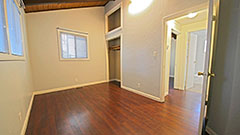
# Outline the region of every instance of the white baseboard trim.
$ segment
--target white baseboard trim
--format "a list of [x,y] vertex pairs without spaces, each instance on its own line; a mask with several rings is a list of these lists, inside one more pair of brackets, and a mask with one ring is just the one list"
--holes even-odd
[[121,80],[117,79],[112,79],[110,80],[109,81],[109,82],[114,81],[121,82]]
[[163,100],[159,97],[154,96],[140,91],[138,90],[133,89],[122,85],[121,87],[126,90],[134,93],[148,98],[162,103],[165,101]]
[[28,107],[28,108],[25,118],[21,132],[21,135],[25,135],[25,134],[27,127],[30,116],[31,111],[34,98],[35,95],[33,93]]
[[87,86],[94,85],[107,82],[109,81],[105,80],[103,81],[93,82],[89,83],[76,85],[64,87],[59,88],[55,88],[46,90],[41,90],[33,92],[34,95],[38,95],[50,93],[54,92],[63,91],[76,88],[83,87]]
[[213,131],[210,127],[207,126],[206,128],[206,132],[210,135],[217,135],[217,133]]

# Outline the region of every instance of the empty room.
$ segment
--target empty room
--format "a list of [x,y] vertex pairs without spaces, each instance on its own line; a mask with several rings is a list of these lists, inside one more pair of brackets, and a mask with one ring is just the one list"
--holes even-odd
[[0,0],[0,131],[0,135],[238,135],[240,131],[240,90],[240,76],[239,72],[240,66],[240,0],[235,0]]

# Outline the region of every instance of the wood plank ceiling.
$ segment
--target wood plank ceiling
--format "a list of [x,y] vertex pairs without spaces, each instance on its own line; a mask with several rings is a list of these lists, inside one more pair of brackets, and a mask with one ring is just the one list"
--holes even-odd
[[25,12],[27,13],[34,12],[47,11],[52,10],[67,9],[76,8],[91,7],[104,6],[110,1],[114,1],[112,0],[23,0],[25,5]]

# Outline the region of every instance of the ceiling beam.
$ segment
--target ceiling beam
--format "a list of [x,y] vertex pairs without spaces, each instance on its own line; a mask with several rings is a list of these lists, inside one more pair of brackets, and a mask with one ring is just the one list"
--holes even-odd
[[[69,1],[65,0],[24,0],[25,2],[28,1],[28,3],[25,3],[25,12],[27,13],[34,12],[38,12],[54,10],[68,9],[77,8],[81,8],[92,7],[105,6],[109,1],[113,1],[111,0],[67,0]],[[59,1],[56,3],[54,3],[54,1]],[[78,2],[73,2],[76,1]]]
[[115,1],[113,0],[23,0],[25,5],[32,5],[47,4],[56,4],[71,3],[77,3],[82,2],[80,3],[85,2],[83,3],[87,2],[85,3],[90,2],[104,2]]

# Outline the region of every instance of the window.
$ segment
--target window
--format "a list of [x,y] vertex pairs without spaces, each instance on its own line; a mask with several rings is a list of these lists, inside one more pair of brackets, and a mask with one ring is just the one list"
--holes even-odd
[[6,24],[5,16],[4,7],[4,1],[2,0],[0,2],[0,53],[8,53],[8,41],[7,37]]
[[23,56],[22,36],[22,33],[20,19],[21,14],[16,5],[14,1],[15,0],[7,0],[7,10],[8,22],[9,36],[11,49],[11,53],[12,55]]
[[88,46],[88,34],[86,33],[76,32],[69,30],[58,29],[58,36],[60,48],[60,59],[66,60],[68,59],[85,60],[89,59]]
[[24,59],[22,34],[21,14],[21,13],[14,0],[1,0],[0,3],[0,60],[22,60]]

